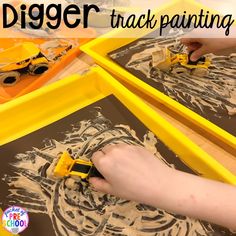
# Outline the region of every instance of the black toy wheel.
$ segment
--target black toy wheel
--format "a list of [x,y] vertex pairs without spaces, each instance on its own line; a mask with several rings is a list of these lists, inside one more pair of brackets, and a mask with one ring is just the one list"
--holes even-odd
[[12,72],[8,72],[0,73],[0,84],[3,86],[14,86],[20,79],[20,73],[16,71],[10,71]]
[[48,68],[48,64],[44,63],[45,64],[41,63],[43,64],[31,65],[29,69],[31,74],[34,75],[38,75],[42,74],[46,71],[47,71],[49,67]]

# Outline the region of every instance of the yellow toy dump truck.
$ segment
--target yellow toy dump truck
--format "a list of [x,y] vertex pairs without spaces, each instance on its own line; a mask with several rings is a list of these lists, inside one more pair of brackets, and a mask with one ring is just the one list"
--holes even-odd
[[85,180],[89,178],[90,177],[99,177],[103,178],[102,176],[95,167],[91,161],[86,161],[79,158],[77,159],[73,159],[68,151],[66,151],[59,155],[59,160],[56,164],[55,168],[53,172],[53,176],[57,178],[62,178],[66,177],[71,176],[77,177],[83,180]]
[[49,66],[49,62],[46,57],[42,54],[40,50],[34,43],[29,42],[25,42],[0,52],[0,84],[3,86],[11,86],[18,82],[20,78],[20,74],[29,73],[33,75],[38,75],[43,73],[47,70]]
[[203,77],[207,75],[208,73],[208,69],[211,64],[210,58],[206,57],[201,57],[198,61],[194,62],[190,60],[191,54],[191,52],[189,55],[185,53],[177,54],[172,53],[167,47],[161,47],[157,46],[155,51],[152,54],[152,67],[156,69],[160,69],[162,71],[170,71],[175,74],[181,74],[185,73],[194,75],[199,77]]

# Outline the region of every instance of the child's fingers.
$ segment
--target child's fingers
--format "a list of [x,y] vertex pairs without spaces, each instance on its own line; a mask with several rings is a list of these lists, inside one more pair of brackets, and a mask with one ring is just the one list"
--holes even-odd
[[188,51],[190,51],[191,52],[196,50],[200,48],[202,45],[198,43],[191,43],[193,44],[189,44],[187,47]]
[[104,167],[103,169],[104,165],[103,163],[104,163],[105,156],[106,154],[102,151],[98,151],[96,152],[92,155],[91,159],[93,163],[100,173],[101,172],[103,175]]
[[122,143],[118,143],[120,144],[114,144],[106,145],[102,150],[104,153],[109,155],[109,154],[114,152],[115,151],[119,151],[123,150],[123,149],[128,147],[129,145]]
[[105,179],[97,178],[93,178],[95,177],[91,178],[90,177],[89,182],[95,190],[101,192],[111,194],[112,192],[112,187]]
[[200,47],[199,49],[195,50],[192,54],[190,59],[192,60],[190,61],[196,61],[201,57],[207,53],[206,49],[204,48],[206,47]]
[[115,147],[117,147],[117,145],[113,144],[108,144],[110,145],[106,145],[106,146],[102,148],[102,150],[105,154],[109,154],[114,148]]
[[98,151],[94,153],[93,154],[91,158],[92,162],[96,165],[99,165],[100,160],[103,158],[104,158],[105,153],[101,151]]

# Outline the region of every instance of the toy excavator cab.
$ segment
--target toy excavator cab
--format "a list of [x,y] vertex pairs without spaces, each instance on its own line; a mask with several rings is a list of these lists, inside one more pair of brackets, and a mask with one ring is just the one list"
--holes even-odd
[[185,73],[194,75],[199,77],[203,77],[207,75],[208,73],[208,69],[211,64],[211,60],[207,57],[203,57],[198,60],[198,61],[194,62],[190,60],[191,54],[189,55],[185,53],[181,53],[177,54],[170,51],[169,48],[156,46],[155,50],[152,54],[152,68],[161,70],[162,71],[166,72],[170,71],[174,74],[178,74],[177,75]]
[[83,180],[85,180],[91,177],[101,177],[103,178],[101,174],[96,169],[91,161],[87,161],[80,159],[73,159],[67,150],[60,155],[59,160],[54,170],[54,171],[53,175],[58,178],[62,178],[70,176],[73,176],[81,178]]

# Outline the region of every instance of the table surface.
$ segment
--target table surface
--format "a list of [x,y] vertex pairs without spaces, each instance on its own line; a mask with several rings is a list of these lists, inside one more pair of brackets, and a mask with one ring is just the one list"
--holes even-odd
[[[179,117],[171,115],[171,112],[162,107],[155,104],[156,105],[151,105],[157,112],[174,126],[177,128],[205,151],[213,157],[222,164],[233,173],[236,174],[236,159],[235,154],[226,151],[226,148],[221,147],[217,144],[208,138],[201,134],[201,131],[196,127],[191,124],[191,128]],[[69,75],[76,73],[80,73],[80,74],[89,69],[90,66],[94,65],[93,61],[88,55],[82,54],[70,63],[65,69],[50,80],[47,84],[50,84],[56,81],[64,78]]]

